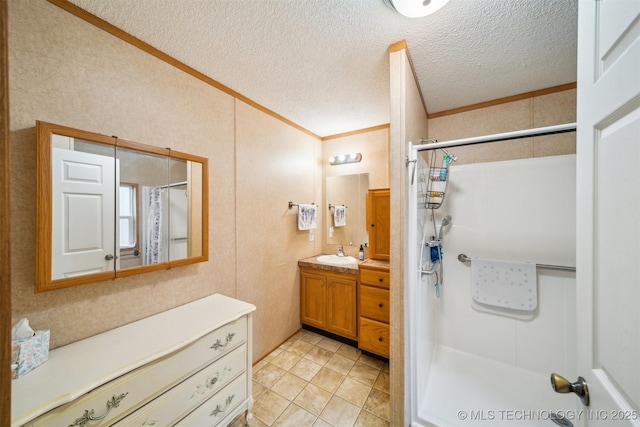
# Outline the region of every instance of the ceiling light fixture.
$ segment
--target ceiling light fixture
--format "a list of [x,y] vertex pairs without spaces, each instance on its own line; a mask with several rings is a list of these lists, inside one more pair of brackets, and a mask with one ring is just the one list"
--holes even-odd
[[402,15],[411,18],[418,18],[426,16],[437,11],[445,5],[449,0],[383,0],[387,5]]
[[345,154],[336,156],[329,157],[329,163],[332,165],[337,165],[360,162],[362,159],[361,153],[353,153],[349,154]]

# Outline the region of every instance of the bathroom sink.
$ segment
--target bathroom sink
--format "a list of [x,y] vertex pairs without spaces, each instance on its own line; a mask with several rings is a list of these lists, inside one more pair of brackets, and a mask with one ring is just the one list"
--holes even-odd
[[357,259],[351,256],[342,256],[342,257],[335,255],[322,255],[317,257],[317,261],[328,264],[339,266],[353,264],[357,264]]

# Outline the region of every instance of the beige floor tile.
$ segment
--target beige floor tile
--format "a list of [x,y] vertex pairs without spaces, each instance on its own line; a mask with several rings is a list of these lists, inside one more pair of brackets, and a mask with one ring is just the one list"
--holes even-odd
[[306,334],[303,335],[300,339],[301,339],[314,345],[315,345],[324,337],[321,335],[310,331],[306,331]]
[[268,389],[255,403],[253,409],[254,416],[268,425],[272,425],[276,420],[284,411],[288,407],[291,402],[278,394]]
[[292,403],[283,413],[273,425],[275,427],[297,427],[312,426],[316,420],[318,416],[313,415],[302,408]]
[[362,353],[358,360],[358,362],[362,363],[375,368],[380,369],[382,368],[385,363],[381,360]]
[[288,351],[293,353],[302,357],[303,356],[309,352],[314,346],[314,344],[312,344],[302,339],[300,339],[293,343],[288,349]]
[[349,370],[348,376],[366,385],[370,386],[374,385],[380,372],[379,369],[369,366],[359,362],[356,362],[350,371]]
[[355,361],[346,357],[339,355],[336,353],[329,359],[325,365],[328,368],[345,375],[349,372],[355,363]]
[[263,385],[254,379],[252,382],[252,396],[255,402],[268,388]]
[[298,405],[314,415],[319,415],[327,404],[332,395],[325,390],[312,384],[308,384],[298,395],[294,401],[294,403]]
[[344,375],[323,366],[318,372],[311,381],[311,383],[320,387],[332,393],[336,390],[341,383],[344,378]]
[[365,410],[362,410],[359,415],[354,426],[355,427],[389,427],[390,425],[389,421],[383,419]]
[[270,387],[278,381],[286,372],[285,370],[279,367],[272,364],[268,363],[258,371],[253,373],[253,379],[266,387]]
[[282,344],[281,346],[277,348],[267,355],[263,360],[265,360],[268,362],[270,361],[278,355],[283,351]]
[[371,388],[351,378],[347,377],[338,388],[335,393],[335,395],[340,397],[349,402],[359,407],[363,406],[369,395]]
[[328,350],[332,352],[336,352],[342,344],[339,342],[335,340],[325,337],[323,337],[316,345],[320,347]]
[[288,372],[270,388],[272,390],[291,401],[293,401],[303,388],[307,385],[307,381],[292,374]]
[[314,346],[304,357],[313,361],[318,364],[323,365],[332,357],[334,353],[324,348],[318,346]]
[[313,427],[335,427],[325,421],[320,418],[319,417],[313,425]]
[[[266,365],[268,362],[267,357],[270,357],[268,356],[267,356],[254,365],[253,364],[252,370],[253,368],[253,372],[256,372]],[[273,357],[270,358],[273,359]]]
[[309,382],[317,373],[323,366],[317,363],[316,363],[311,360],[306,358],[302,358],[296,365],[289,370],[289,372]]
[[287,350],[280,353],[280,354],[270,361],[270,363],[279,367],[285,370],[288,370],[294,366],[302,357]]
[[349,345],[344,344],[340,346],[340,347],[336,352],[336,354],[346,357],[352,360],[358,360],[358,359],[362,353],[360,349],[353,347]]
[[360,408],[352,404],[337,396],[333,396],[328,403],[320,415],[320,418],[337,427],[346,427],[353,426],[360,412]]
[[381,371],[373,387],[378,390],[382,391],[388,394],[390,393],[390,380],[389,373],[387,372]]
[[[254,401],[252,427],[350,427],[389,427],[390,413],[389,382],[389,363],[363,353],[359,349],[310,331],[301,330],[253,367],[253,387],[252,394]],[[237,417],[230,426],[239,427],[244,425],[244,417]]]
[[386,420],[390,420],[390,398],[389,394],[383,392],[375,389],[372,389],[363,408],[364,409]]

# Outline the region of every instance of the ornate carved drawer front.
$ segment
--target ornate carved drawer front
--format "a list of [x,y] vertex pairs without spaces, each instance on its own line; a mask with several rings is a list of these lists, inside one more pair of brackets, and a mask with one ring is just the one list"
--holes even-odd
[[163,395],[161,399],[156,399],[113,426],[168,426],[173,425],[187,413],[192,410],[215,394],[244,372],[247,364],[247,356],[246,345],[242,345],[186,380]]
[[[247,382],[252,380],[243,374],[207,401],[186,418],[175,425],[180,427],[191,426],[195,427],[210,426],[216,426],[231,415],[235,408],[247,398]],[[226,421],[232,421],[228,418]]]
[[203,367],[246,342],[247,334],[247,321],[245,316],[206,335],[188,346],[157,361],[136,370],[127,375],[112,381],[90,392],[84,397],[78,399],[72,403],[53,410],[34,421],[33,426],[72,426],[89,427],[107,425],[130,413]]

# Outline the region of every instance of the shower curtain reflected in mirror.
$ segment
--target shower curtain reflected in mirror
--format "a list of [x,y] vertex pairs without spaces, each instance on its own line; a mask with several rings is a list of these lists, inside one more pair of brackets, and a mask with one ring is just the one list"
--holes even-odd
[[142,252],[143,256],[143,264],[150,264],[168,261],[168,227],[164,226],[168,216],[168,194],[166,188],[156,187],[142,187],[143,202],[142,209],[143,219],[142,236],[143,248]]
[[143,206],[142,211],[143,218],[142,239],[143,246],[142,248],[143,264],[150,264],[185,258],[188,256],[188,205],[187,190],[185,185],[180,188],[152,187],[142,187]]

